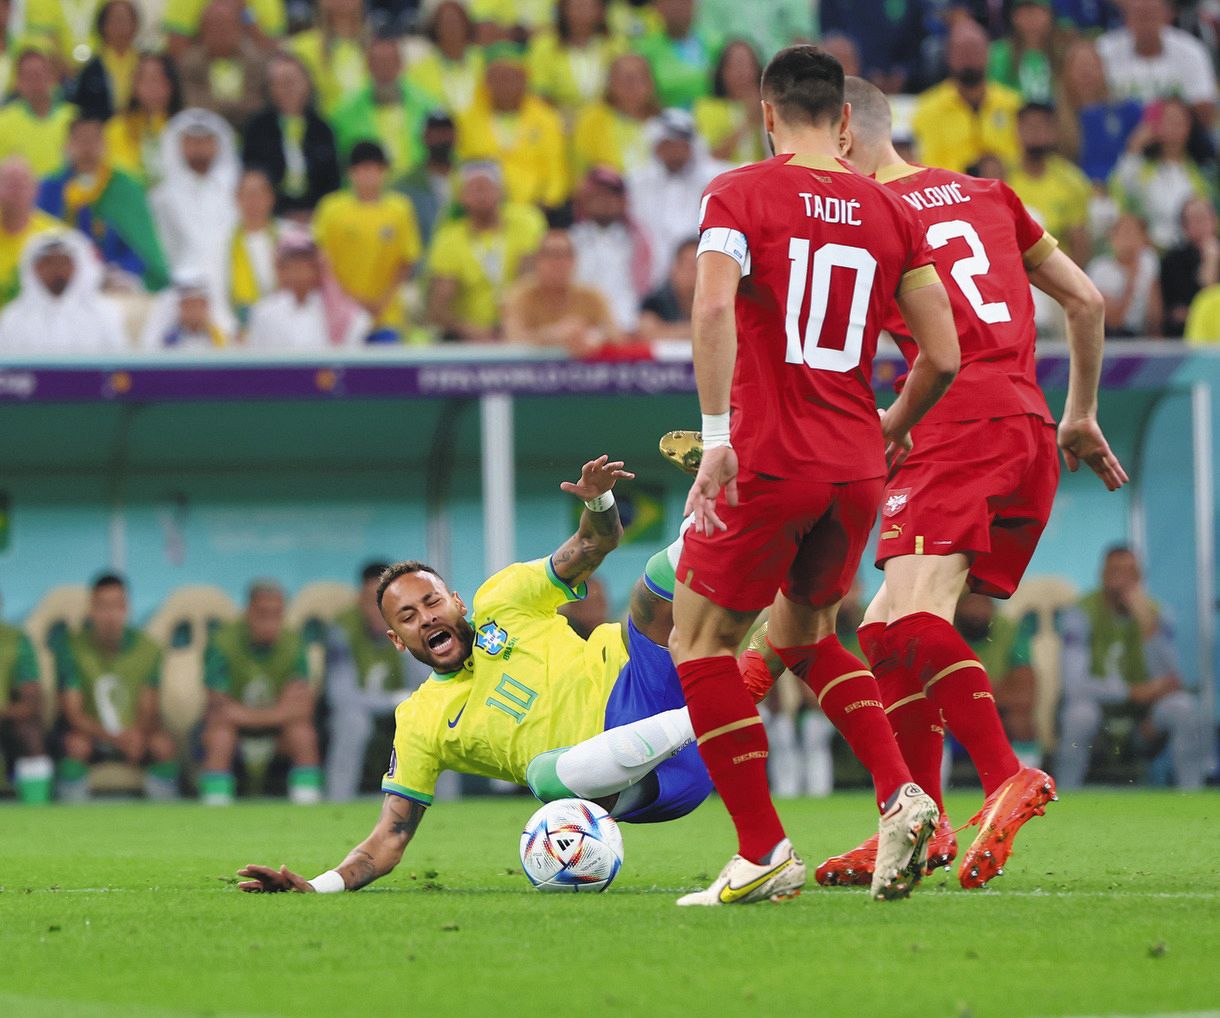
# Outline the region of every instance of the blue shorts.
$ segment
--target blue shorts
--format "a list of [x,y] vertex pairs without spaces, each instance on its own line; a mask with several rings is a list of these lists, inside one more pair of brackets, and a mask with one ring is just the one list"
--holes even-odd
[[[605,728],[609,729],[686,705],[678,675],[667,648],[659,646],[640,633],[628,619],[628,662],[621,671],[611,692],[605,711]],[[692,743],[658,766],[653,772],[660,786],[656,800],[615,819],[632,823],[648,823],[668,821],[687,815],[703,802],[712,791],[713,785],[696,746]]]

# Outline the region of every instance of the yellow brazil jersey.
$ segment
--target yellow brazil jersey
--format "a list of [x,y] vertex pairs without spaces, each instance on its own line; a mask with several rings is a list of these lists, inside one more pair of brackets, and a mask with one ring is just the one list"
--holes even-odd
[[[347,293],[361,302],[379,301],[401,276],[403,270],[419,260],[422,246],[415,213],[409,200],[396,193],[386,193],[377,202],[361,202],[350,191],[329,194],[318,206],[314,222],[314,232],[340,284]],[[399,329],[405,325],[401,288],[399,287],[378,319],[376,325]]]
[[1220,344],[1220,285],[1213,285],[1200,291],[1191,302],[1185,327],[1184,338],[1190,345],[1205,345]]
[[1088,179],[1076,165],[1059,156],[1051,156],[1047,161],[1046,170],[1041,176],[1035,177],[1024,171],[1019,163],[1010,170],[1007,182],[1023,203],[1052,236],[1065,237],[1074,229],[1087,226],[1089,207],[1093,192]]
[[458,285],[457,313],[459,320],[478,327],[489,328],[498,323],[500,302],[507,285],[516,279],[521,261],[536,250],[546,229],[545,218],[534,206],[507,204],[501,210],[501,221],[498,229],[475,232],[467,219],[454,220],[438,228],[431,242],[428,268],[431,275],[456,281]]
[[66,103],[56,104],[45,118],[37,116],[24,101],[16,100],[0,108],[0,160],[13,155],[20,155],[26,158],[36,176],[45,177],[55,173],[63,164],[69,127],[76,114],[76,107]]
[[1016,115],[1022,103],[1019,93],[995,82],[988,83],[982,107],[975,112],[961,97],[955,82],[945,81],[919,95],[912,118],[912,126],[920,163],[962,172],[984,155],[991,154],[1010,164],[1018,158],[1020,150],[1016,127]]
[[457,117],[456,153],[459,161],[492,160],[499,162],[503,168],[505,189],[509,201],[553,207],[564,203],[570,191],[570,172],[561,117],[549,104],[536,96],[526,95],[518,112],[510,114],[495,113],[483,96],[478,97],[471,107]]
[[571,139],[573,178],[581,181],[589,170],[598,166],[607,166],[625,175],[645,164],[651,157],[650,135],[647,121],[638,121],[621,114],[604,102],[598,102],[585,107],[576,118]]
[[585,642],[556,611],[561,604],[584,597],[584,584],[574,590],[557,577],[548,558],[510,566],[487,580],[474,596],[472,623],[477,634],[472,655],[459,672],[432,676],[397,708],[393,755],[381,789],[430,805],[439,773],[446,769],[525,784],[527,766],[538,754],[577,743],[603,731],[607,699],[628,657],[619,623],[600,625]]

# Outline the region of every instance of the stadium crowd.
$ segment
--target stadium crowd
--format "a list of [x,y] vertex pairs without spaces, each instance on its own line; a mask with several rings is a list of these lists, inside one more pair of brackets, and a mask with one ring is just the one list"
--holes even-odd
[[[181,591],[141,628],[132,623],[126,579],[109,571],[95,578],[75,613],[52,594],[50,610],[36,609],[23,628],[0,623],[0,760],[0,790],[8,778],[22,802],[83,802],[94,792],[142,792],[150,799],[176,799],[184,790],[215,806],[231,803],[236,795],[287,794],[292,802],[344,801],[379,787],[397,705],[427,678],[427,669],[388,642],[375,593],[385,562],[362,568],[354,588],[324,584],[321,598],[301,591],[293,605],[273,580],[253,581],[242,611],[210,589]],[[1050,766],[1062,788],[1078,787],[1087,777],[1107,781],[1146,780],[1197,789],[1209,775],[1212,738],[1195,697],[1184,685],[1169,619],[1143,586],[1139,562],[1126,547],[1114,547],[1104,556],[1098,590],[1062,599],[1050,628],[1054,657],[1037,661],[1031,647],[1040,624],[1034,615],[997,614],[993,600],[968,593],[960,603],[955,625],[987,666],[1007,732],[1025,763]],[[836,784],[860,779],[859,768],[803,684],[787,674],[766,702],[765,717],[771,745],[770,778],[776,796],[827,795]],[[588,598],[564,607],[569,624],[584,637],[609,618],[609,597],[600,581],[590,580]],[[864,605],[853,595],[839,616],[839,636],[853,649]],[[449,773],[438,790],[442,798],[460,794],[463,784]],[[955,761],[952,744],[945,753],[946,783]]]
[[[325,349],[370,343],[499,342],[556,346],[583,357],[611,344],[687,335],[699,195],[717,172],[768,156],[758,103],[759,62],[790,41],[812,38],[892,95],[904,151],[919,161],[1005,180],[1103,291],[1112,337],[1164,336],[1204,343],[1220,339],[1220,237],[1217,230],[1216,12],[1213,4],[1148,0],[752,0],[748,14],[729,0],[83,0],[0,1],[0,232],[0,356],[112,354],[127,349]],[[1063,327],[1047,304],[1039,328],[1054,337]]]

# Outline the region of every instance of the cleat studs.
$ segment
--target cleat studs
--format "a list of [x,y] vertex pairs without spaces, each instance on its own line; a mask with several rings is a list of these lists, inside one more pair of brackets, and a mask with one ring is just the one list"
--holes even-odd
[[971,878],[978,878],[979,874],[979,870],[977,867],[973,867],[970,872]]
[[987,859],[992,858],[992,853],[989,849],[983,853],[983,857]]
[[996,876],[1003,876],[1004,872],[1003,868],[1002,867],[998,869],[997,868]]

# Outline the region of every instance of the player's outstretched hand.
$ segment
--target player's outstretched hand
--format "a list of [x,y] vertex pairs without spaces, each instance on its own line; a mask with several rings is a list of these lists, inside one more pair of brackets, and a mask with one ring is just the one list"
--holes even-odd
[[727,525],[721,520],[715,510],[718,495],[723,488],[728,506],[737,506],[738,497],[736,480],[739,468],[736,454],[730,445],[704,450],[700,466],[687,498],[684,515],[694,517],[693,525],[697,532],[707,535],[727,529]]
[[271,893],[284,892],[315,893],[315,889],[303,878],[289,870],[283,865],[277,870],[269,867],[251,864],[238,871],[237,876],[248,878],[238,885],[241,891],[252,893]]
[[586,463],[582,468],[580,479],[576,482],[562,482],[560,486],[563,491],[586,501],[593,499],[611,490],[618,479],[634,479],[635,474],[625,470],[623,461],[609,461],[608,455],[603,455]]
[[1110,491],[1117,490],[1130,479],[1118,459],[1111,450],[1096,420],[1090,418],[1076,421],[1063,420],[1058,429],[1058,443],[1069,470],[1076,473],[1082,461],[1098,476]]

